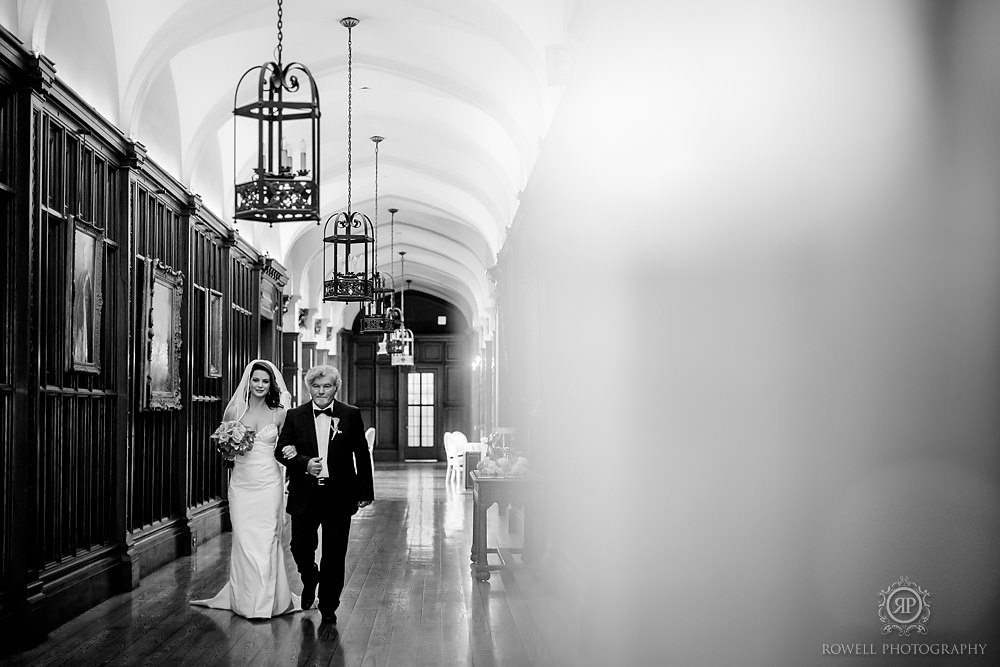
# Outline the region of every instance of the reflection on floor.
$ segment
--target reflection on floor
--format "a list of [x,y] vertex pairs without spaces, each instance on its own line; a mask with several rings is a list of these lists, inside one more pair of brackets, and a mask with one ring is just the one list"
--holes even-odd
[[[14,664],[192,664],[471,665],[586,665],[573,652],[577,624],[535,569],[518,558],[507,557],[507,569],[494,573],[489,583],[478,583],[470,574],[472,494],[457,482],[445,481],[445,464],[376,464],[376,503],[355,516],[348,555],[346,583],[337,629],[320,626],[319,612],[315,609],[267,621],[249,621],[225,611],[191,607],[186,600],[212,595],[226,579],[231,535],[227,533],[200,546],[195,556],[182,558],[143,578],[137,590],[114,597],[52,632],[45,643],[25,653],[7,657]],[[516,546],[521,535],[506,533],[508,521],[490,520],[490,545]],[[293,590],[302,589],[289,552],[285,551]],[[287,551],[288,526],[283,537]]]

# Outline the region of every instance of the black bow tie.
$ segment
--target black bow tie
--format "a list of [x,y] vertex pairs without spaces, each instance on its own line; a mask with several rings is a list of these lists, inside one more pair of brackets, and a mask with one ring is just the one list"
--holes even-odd
[[314,418],[320,416],[318,415],[324,414],[332,418],[333,414],[332,413],[332,408],[328,407],[327,408],[321,409],[314,408],[313,410],[314,414]]

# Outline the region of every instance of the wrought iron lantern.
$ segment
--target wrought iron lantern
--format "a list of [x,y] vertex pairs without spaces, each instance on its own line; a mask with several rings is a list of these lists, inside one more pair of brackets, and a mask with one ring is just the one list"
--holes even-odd
[[[387,348],[392,366],[413,366],[413,359],[414,337],[412,331],[405,327],[405,322],[401,322],[400,327],[390,333]],[[401,292],[401,309],[405,316],[405,292]],[[402,265],[405,260],[405,251],[400,251]],[[412,281],[407,280],[407,287]],[[401,272],[405,271],[404,267]]]
[[[282,63],[283,17],[282,0],[278,0],[276,60],[248,69],[239,80],[234,98],[234,147],[240,146],[240,135],[247,133],[250,126],[254,127],[257,142],[256,159],[247,180],[242,181],[234,148],[234,188],[235,196],[234,217],[238,220],[273,223],[319,220],[320,183],[320,105],[318,89],[314,77],[306,66],[298,62]],[[240,105],[241,92],[245,93],[256,78],[256,101]],[[293,156],[294,147],[299,153]]]
[[376,286],[373,290],[374,300],[363,304],[362,313],[359,319],[359,334],[381,334],[390,333],[402,325],[401,309],[387,306],[387,300],[393,291],[391,287],[381,287],[382,283],[381,279],[383,275],[378,273],[375,279]]
[[413,355],[414,337],[412,331],[404,327],[394,331],[390,336],[389,348],[399,350],[390,352],[390,361],[392,366],[413,366]]
[[[347,208],[327,218],[324,228],[323,274],[325,278],[324,283],[323,301],[339,301],[343,302],[368,301],[373,298],[375,286],[375,229],[369,217],[360,212],[351,210],[352,163],[351,158],[352,100],[352,30],[358,23],[357,18],[345,17],[339,22],[348,29],[348,70],[347,167]],[[327,264],[328,250],[327,246],[332,246],[333,264],[330,269]]]
[[[390,333],[402,324],[401,312],[392,302],[394,290],[392,277],[376,271],[373,278],[372,300],[363,302],[359,319],[359,334]],[[375,215],[374,227],[375,233],[375,249],[374,254],[377,261],[378,251],[377,237],[378,225],[378,159],[379,145],[385,138],[377,135],[370,138],[375,145],[375,193],[374,197]],[[394,222],[394,214],[399,209],[389,209],[393,217],[391,226]],[[393,234],[391,230],[390,240],[392,244]]]

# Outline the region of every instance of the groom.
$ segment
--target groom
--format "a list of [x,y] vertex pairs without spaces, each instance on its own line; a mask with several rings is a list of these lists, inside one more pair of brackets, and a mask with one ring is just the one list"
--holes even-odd
[[[289,468],[289,485],[286,511],[292,516],[291,551],[303,583],[302,608],[308,609],[313,605],[319,585],[319,606],[323,623],[335,623],[345,574],[345,563],[351,519],[358,509],[370,504],[374,497],[372,471],[361,413],[357,407],[335,400],[341,384],[340,372],[333,366],[322,365],[311,368],[304,378],[313,401],[289,410],[275,450],[276,459]],[[316,567],[315,556],[319,526],[323,526],[321,567]],[[281,452],[286,445],[294,446],[297,453],[293,458],[285,459]]]

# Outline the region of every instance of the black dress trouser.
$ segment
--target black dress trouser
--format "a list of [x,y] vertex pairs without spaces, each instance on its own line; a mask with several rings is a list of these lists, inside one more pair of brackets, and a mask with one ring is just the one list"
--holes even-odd
[[[333,489],[316,488],[311,490],[314,496],[305,508],[291,517],[291,539],[290,548],[304,586],[318,580],[318,607],[322,613],[332,613],[338,608],[345,577],[345,564],[351,521],[353,514],[343,508],[343,504],[326,495]],[[315,561],[315,552],[319,541],[318,530],[322,525],[322,554],[318,573]]]

